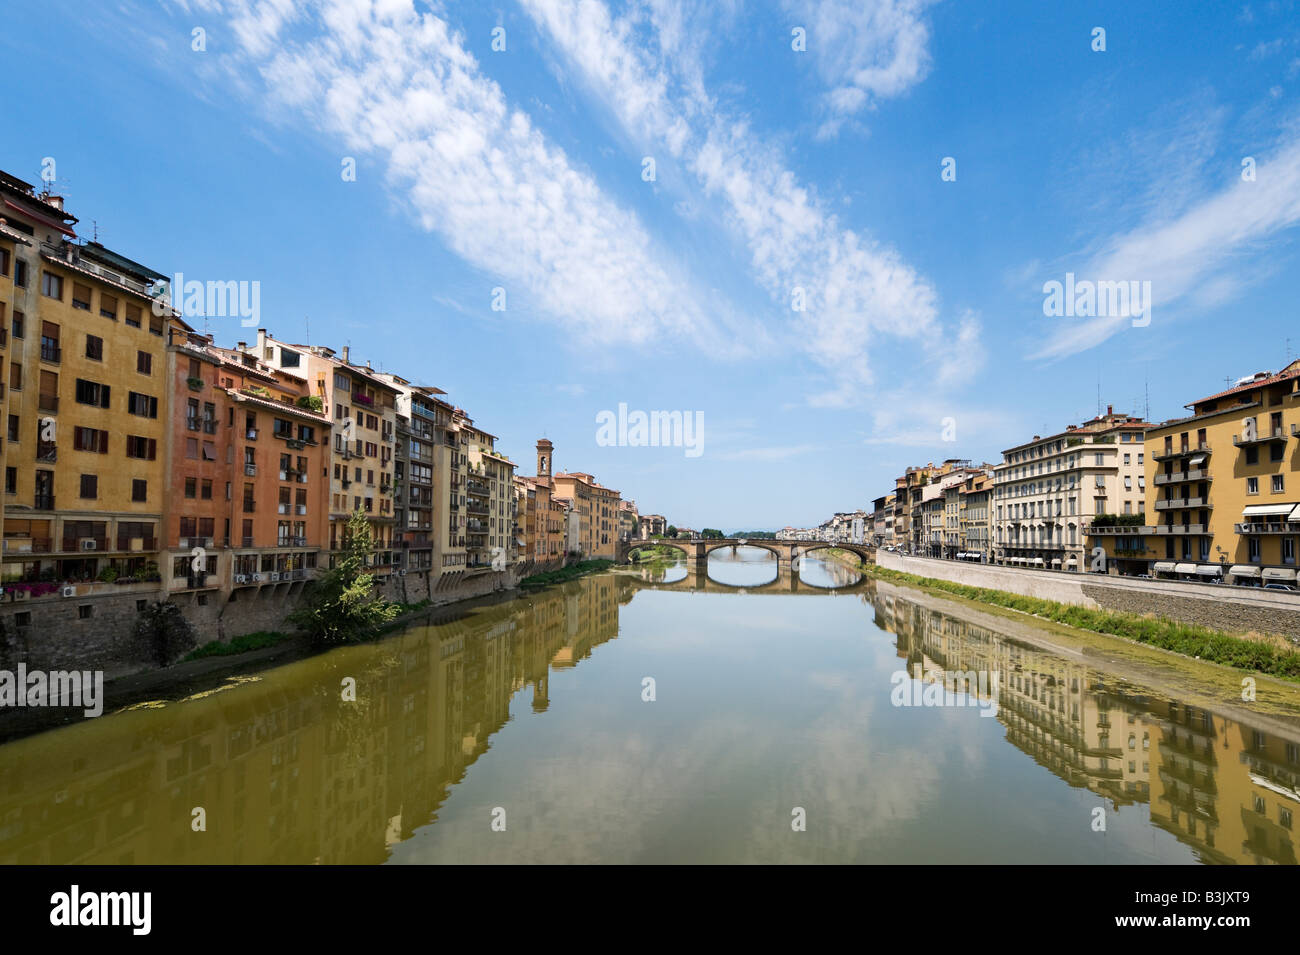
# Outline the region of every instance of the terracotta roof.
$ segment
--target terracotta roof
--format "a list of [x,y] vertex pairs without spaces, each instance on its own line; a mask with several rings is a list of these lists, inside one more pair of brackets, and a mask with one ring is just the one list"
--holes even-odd
[[332,426],[331,419],[322,414],[315,413],[308,409],[299,407],[294,404],[282,402],[251,395],[241,389],[227,389],[227,393],[237,401],[244,401],[260,405],[275,411],[300,417],[328,426]]
[[1183,406],[1189,408],[1194,408],[1195,405],[1276,383],[1293,379],[1300,377],[1300,359],[1296,359],[1280,371],[1263,378],[1234,386],[1228,389],[1199,399]]

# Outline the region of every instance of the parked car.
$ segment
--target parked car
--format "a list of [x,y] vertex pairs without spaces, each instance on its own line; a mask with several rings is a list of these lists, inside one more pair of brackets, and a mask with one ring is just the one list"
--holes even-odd
[[1270,583],[1263,585],[1263,589],[1279,591],[1296,592],[1297,588],[1291,585],[1279,583]]

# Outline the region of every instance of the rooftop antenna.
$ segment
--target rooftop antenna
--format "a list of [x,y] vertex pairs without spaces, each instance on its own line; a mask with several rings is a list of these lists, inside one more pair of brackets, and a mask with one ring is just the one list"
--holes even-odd
[[1097,404],[1096,417],[1100,418],[1101,414],[1100,379],[1100,364],[1098,364],[1097,373]]
[[305,330],[305,337],[304,344],[310,347],[310,325],[308,316],[304,316]]
[[92,220],[93,230],[93,241],[98,244],[98,235],[97,220]]

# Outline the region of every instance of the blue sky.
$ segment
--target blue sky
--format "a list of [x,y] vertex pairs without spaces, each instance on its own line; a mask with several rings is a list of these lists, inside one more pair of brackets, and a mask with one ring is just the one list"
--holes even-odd
[[[555,442],[557,467],[585,471],[681,525],[755,529],[813,523],[836,511],[868,506],[906,465],[957,456],[997,461],[1001,449],[1088,417],[1107,404],[1164,419],[1231,378],[1280,366],[1299,352],[1297,228],[1300,218],[1300,13],[1296,3],[1075,4],[809,0],[764,3],[567,0],[440,4],[394,0],[183,0],[96,5],[57,0],[0,37],[9,72],[0,168],[36,183],[47,156],[82,231],[168,275],[261,283],[261,324],[279,339],[352,347],[353,357],[445,389],[529,474],[540,435]],[[1066,277],[1152,283],[1151,320],[1045,316],[1043,284]],[[619,407],[703,413],[702,454],[678,448],[598,446],[596,415]],[[221,344],[252,336],[235,318],[209,319]],[[944,157],[956,160],[956,180],[940,178]],[[342,177],[344,157],[356,159],[356,181]],[[505,311],[492,310],[493,288],[505,289]]]

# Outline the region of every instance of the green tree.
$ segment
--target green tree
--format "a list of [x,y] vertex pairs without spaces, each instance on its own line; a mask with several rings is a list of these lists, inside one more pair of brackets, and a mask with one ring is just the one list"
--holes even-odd
[[677,528],[673,525],[669,525],[666,532],[666,536],[671,539],[676,538],[677,534]]
[[373,636],[400,613],[400,606],[375,595],[373,576],[366,569],[374,548],[369,526],[363,513],[359,510],[350,517],[345,533],[343,549],[335,566],[319,576],[308,590],[302,607],[290,614],[289,619],[316,644],[333,645],[361,641]]

